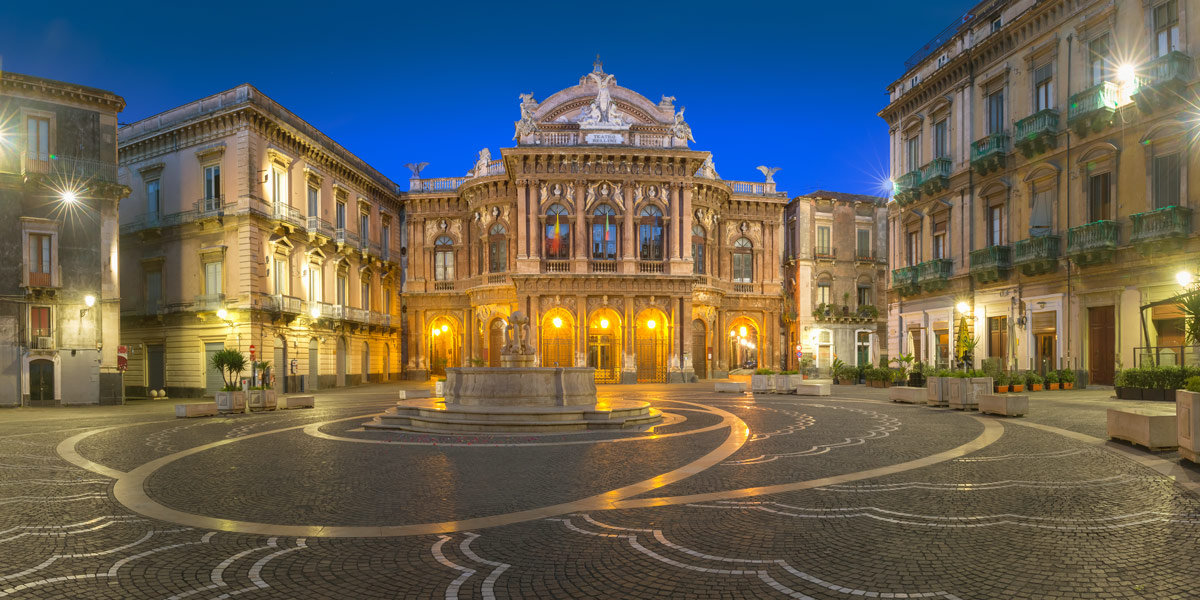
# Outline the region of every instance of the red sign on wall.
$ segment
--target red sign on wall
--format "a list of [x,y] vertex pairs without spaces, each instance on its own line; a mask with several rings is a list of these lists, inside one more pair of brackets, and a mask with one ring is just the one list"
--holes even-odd
[[128,346],[123,345],[119,345],[117,349],[117,367],[119,372],[125,372],[127,368],[129,351]]

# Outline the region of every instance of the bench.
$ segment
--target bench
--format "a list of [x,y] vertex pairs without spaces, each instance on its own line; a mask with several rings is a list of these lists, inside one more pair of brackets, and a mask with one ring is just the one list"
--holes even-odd
[[746,384],[743,382],[714,382],[714,392],[719,393],[744,393],[746,390]]
[[889,398],[892,402],[915,404],[925,404],[927,399],[927,390],[923,388],[903,386],[894,386],[889,389]]
[[187,418],[213,416],[218,414],[216,402],[201,402],[203,403],[175,404],[175,416],[178,418]]
[[1022,416],[1028,413],[1028,396],[1013,394],[979,394],[978,399],[978,410],[982,413],[1006,416]]
[[282,398],[282,401],[279,405],[279,409],[315,408],[315,398],[311,395],[299,395],[297,396],[286,396]]
[[432,396],[431,391],[425,387],[420,389],[415,389],[399,390],[398,394],[400,400],[422,399],[431,398]]
[[1179,453],[1181,457],[1194,463],[1200,463],[1200,394],[1179,389],[1176,393],[1176,404]]
[[1178,445],[1177,430],[1177,418],[1175,413],[1159,410],[1137,409],[1111,409],[1107,409],[1107,434],[1113,440],[1122,440],[1146,447],[1149,451],[1159,451],[1175,449]]
[[797,385],[794,395],[807,396],[831,396],[831,383],[820,382],[815,383],[811,380],[805,380]]

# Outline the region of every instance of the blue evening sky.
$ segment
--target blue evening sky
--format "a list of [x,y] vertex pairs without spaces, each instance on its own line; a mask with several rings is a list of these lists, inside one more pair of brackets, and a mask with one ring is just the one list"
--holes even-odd
[[556,3],[432,1],[369,4],[352,2],[188,2],[104,3],[91,1],[7,2],[0,10],[0,68],[112,90],[128,101],[121,122],[132,122],[248,81],[407,189],[407,162],[429,161],[424,177],[463,175],[472,165],[478,149],[510,147],[521,92],[533,92],[538,101],[579,81],[597,53],[621,86],[638,91],[656,103],[663,94],[676,96],[697,139],[692,148],[711,151],[722,178],[761,181],[756,165],[782,166],[775,180],[793,196],[817,189],[877,194],[887,166],[887,130],[877,113],[886,103],[885,87],[900,76],[907,57],[973,6],[975,0],[941,0],[914,3],[889,0],[834,1],[641,3],[570,1]]

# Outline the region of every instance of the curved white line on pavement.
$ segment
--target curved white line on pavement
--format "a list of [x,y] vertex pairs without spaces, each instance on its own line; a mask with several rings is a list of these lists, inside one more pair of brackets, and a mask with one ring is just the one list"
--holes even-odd
[[1062,482],[1046,481],[1010,480],[976,483],[940,483],[910,482],[883,484],[843,485],[833,485],[822,487],[818,491],[861,493],[883,492],[916,489],[936,491],[954,491],[969,492],[1002,489],[1016,487],[1046,489],[1066,489],[1115,485],[1143,478],[1128,474],[1122,474],[1098,479]]
[[[118,515],[114,516],[104,516],[81,522],[62,526],[52,526],[48,525],[38,526],[18,526],[0,531],[1,535],[24,529],[25,532],[11,537],[0,539],[0,542],[6,542],[28,536],[46,536],[67,535],[91,532],[103,529],[117,522],[138,522],[144,520],[134,515]],[[101,523],[91,528],[77,529],[87,525],[91,525]]]
[[42,479],[26,479],[28,480],[5,481],[0,483],[0,485],[18,485],[31,483],[49,485],[71,485],[94,484],[109,484],[113,482],[109,480],[92,479],[84,480],[64,480]]
[[510,564],[497,562],[484,559],[475,553],[470,546],[473,541],[480,535],[468,532],[460,546],[460,550],[470,559],[478,563],[484,564],[495,567],[487,577],[483,583],[481,591],[484,600],[495,600],[494,585],[501,574],[511,566]]
[[789,458],[813,456],[824,454],[836,448],[861,445],[872,439],[878,439],[889,436],[891,432],[896,431],[901,423],[898,419],[885,414],[872,411],[853,408],[818,404],[805,404],[801,406],[851,411],[866,415],[881,423],[869,429],[864,435],[844,438],[842,442],[827,444],[816,445],[806,450],[794,452],[765,454],[752,458],[728,461],[722,464],[728,466],[741,466],[770,463],[780,458]]
[[261,572],[265,565],[279,556],[307,548],[306,542],[306,538],[297,538],[295,547],[280,550],[262,558],[255,563],[251,568],[248,575],[254,585],[255,586],[238,589],[215,597],[213,600],[223,600],[230,597],[270,587],[261,576]]
[[0,576],[0,582],[24,576],[41,570],[51,565],[61,559],[84,558],[109,555],[124,550],[135,547],[147,541],[155,535],[163,533],[172,533],[190,531],[190,528],[155,531],[148,532],[141,538],[134,542],[106,550],[85,553],[63,554],[53,555],[38,565],[16,573]]
[[20,496],[10,497],[0,501],[0,505],[37,501],[47,503],[53,503],[70,502],[94,499],[106,499],[109,497],[104,493],[86,493],[71,496],[55,497],[33,496]]
[[1018,459],[1033,458],[1057,458],[1075,455],[1088,451],[1088,449],[1066,449],[1058,451],[1042,453],[1020,454],[1012,454],[978,457],[966,457],[955,459],[955,462],[987,462]]
[[457,600],[459,589],[469,578],[475,574],[475,570],[459,565],[449,560],[442,551],[442,548],[451,538],[445,535],[440,535],[438,540],[433,546],[431,551],[436,560],[441,564],[445,566],[461,573],[447,588],[445,595],[446,600]]
[[166,599],[167,600],[179,600],[203,592],[227,586],[223,578],[224,571],[239,559],[252,553],[276,547],[278,538],[273,537],[268,540],[268,545],[266,546],[252,548],[239,552],[227,558],[219,564],[211,573],[210,579],[213,583],[209,585],[179,593]]

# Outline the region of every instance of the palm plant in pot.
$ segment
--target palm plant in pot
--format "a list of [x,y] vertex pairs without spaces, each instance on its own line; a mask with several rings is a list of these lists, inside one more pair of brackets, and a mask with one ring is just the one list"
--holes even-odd
[[210,360],[210,366],[221,374],[224,385],[221,391],[216,392],[215,397],[219,412],[231,412],[244,409],[245,403],[244,394],[238,386],[238,380],[241,373],[245,370],[247,361],[244,355],[236,349],[230,348],[225,348],[213,354]]

